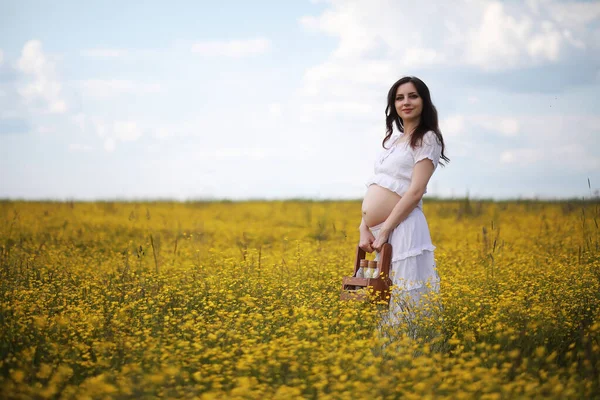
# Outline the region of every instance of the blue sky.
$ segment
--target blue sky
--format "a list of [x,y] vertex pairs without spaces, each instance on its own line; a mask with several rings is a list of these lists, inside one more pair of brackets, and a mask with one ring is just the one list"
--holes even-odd
[[432,1],[419,3],[402,1],[304,1],[138,2],[0,1],[0,197],[33,199],[250,198],[361,198],[384,133],[385,98],[390,85],[403,75],[416,75],[427,83],[440,116],[440,125],[451,163],[434,171],[425,196],[489,198],[552,198],[589,197],[600,189],[600,8],[599,1]]

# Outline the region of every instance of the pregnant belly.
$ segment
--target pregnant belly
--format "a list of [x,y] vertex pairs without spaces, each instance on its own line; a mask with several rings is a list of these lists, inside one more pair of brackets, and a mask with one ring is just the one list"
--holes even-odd
[[375,184],[369,186],[362,204],[362,215],[365,222],[368,227],[372,227],[385,221],[395,206],[401,198],[401,196],[394,192]]

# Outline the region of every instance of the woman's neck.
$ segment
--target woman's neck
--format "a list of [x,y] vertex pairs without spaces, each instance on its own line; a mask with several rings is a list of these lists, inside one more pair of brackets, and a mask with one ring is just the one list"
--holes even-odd
[[420,120],[408,120],[403,122],[405,123],[403,124],[404,128],[404,133],[408,135],[411,135],[418,126],[420,122]]

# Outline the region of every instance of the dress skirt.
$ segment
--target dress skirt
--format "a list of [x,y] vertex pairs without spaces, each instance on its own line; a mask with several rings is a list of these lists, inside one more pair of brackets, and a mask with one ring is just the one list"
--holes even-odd
[[[426,294],[439,291],[440,278],[438,274],[434,254],[435,247],[432,243],[428,226],[424,213],[420,207],[415,207],[408,217],[399,224],[389,236],[388,241],[392,246],[392,257],[390,269],[390,275],[393,285],[390,301],[389,314],[384,316],[387,323],[393,325],[398,324],[401,319],[411,318],[414,314],[415,308],[423,306],[427,298]],[[370,228],[375,238],[377,238],[383,223]],[[379,260],[380,254],[376,252],[375,260]]]

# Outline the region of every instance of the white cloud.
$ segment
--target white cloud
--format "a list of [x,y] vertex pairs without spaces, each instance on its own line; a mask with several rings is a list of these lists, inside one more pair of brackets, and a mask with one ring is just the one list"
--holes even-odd
[[169,138],[169,137],[173,136],[173,132],[171,129],[163,127],[159,127],[154,129],[154,137],[161,139]]
[[91,123],[97,135],[102,138],[106,137],[109,134],[108,129],[106,126],[106,124],[103,120],[93,117],[91,119]]
[[[335,60],[331,60],[307,69],[304,74],[304,85],[300,92],[304,95],[321,97],[324,95],[334,97],[343,97],[364,98],[365,90],[374,90],[376,85],[380,85],[384,82],[388,82],[392,80],[396,77],[397,73],[392,63],[376,60],[356,60],[350,63],[340,62]],[[361,94],[356,93],[360,88]],[[378,96],[381,91],[377,91]]]
[[[130,49],[108,48],[92,48],[90,49],[83,49],[79,51],[79,56],[86,58],[99,61],[106,61],[110,60],[121,61],[149,62],[171,56],[172,55],[167,56],[168,52],[176,49],[172,48],[134,48]],[[187,48],[184,50],[187,52]]]
[[512,116],[485,114],[475,114],[471,115],[461,114],[455,114],[440,120],[440,128],[444,135],[451,137],[475,137],[472,132],[477,132],[480,128],[496,132],[503,136],[510,137],[519,137],[523,140],[537,141],[559,145],[567,140],[580,143],[593,148],[600,139],[600,117],[585,115],[524,115]]
[[303,104],[304,111],[313,114],[344,114],[356,117],[362,116],[372,116],[374,112],[373,107],[369,103],[333,101],[328,102],[318,103],[307,103]]
[[202,41],[191,44],[191,52],[210,57],[219,56],[223,56],[236,58],[265,53],[270,50],[271,44],[270,40],[258,37],[260,38],[238,40],[218,41]]
[[518,117],[519,123],[522,127],[523,133],[531,140],[543,144],[560,146],[572,143],[578,143],[590,150],[600,148],[600,116],[576,115],[562,114],[564,115],[534,115]]
[[28,77],[28,82],[19,86],[18,91],[26,103],[34,108],[41,107],[43,112],[61,114],[66,112],[68,108],[66,103],[62,95],[62,85],[56,75],[54,64],[42,51],[42,43],[37,40],[30,40],[24,46],[20,57],[17,63],[18,70]]
[[78,81],[76,85],[85,95],[97,98],[104,98],[126,94],[135,94],[139,95],[157,93],[161,92],[161,85],[157,83],[141,83],[130,80],[108,79],[110,80],[94,79]]
[[446,155],[450,154],[451,160],[453,156],[463,157],[468,157],[472,156],[472,152],[477,146],[476,141],[471,138],[470,127],[466,116],[459,114],[458,114],[447,117],[440,121],[440,127],[447,149],[444,151]]
[[230,147],[228,148],[219,148],[207,150],[203,150],[196,152],[196,156],[203,160],[224,161],[239,161],[240,159],[257,160],[263,159],[271,152],[270,149],[257,147],[249,148]]
[[383,0],[359,0],[346,2],[332,0],[320,15],[299,17],[299,24],[310,31],[321,32],[338,39],[338,45],[325,62],[306,70],[302,94],[314,96],[333,93],[341,87],[352,87],[356,93],[356,85],[370,82],[388,82],[400,75],[410,74],[413,69],[425,67],[453,67],[470,66],[484,72],[499,71],[567,62],[575,55],[594,44],[600,30],[595,16],[600,15],[600,3],[583,7],[575,2],[545,1],[532,1],[525,3],[484,0],[460,0],[456,2],[416,2]]
[[42,126],[38,126],[36,130],[38,133],[45,134],[56,133],[56,129],[53,127],[44,125]]
[[[208,113],[200,113],[191,118],[171,120],[158,119],[153,121],[145,121],[144,130],[152,133],[152,136],[157,139],[163,140],[176,137],[181,138],[188,138],[193,137],[202,140],[197,144],[208,147],[214,147],[224,140],[225,135],[231,135],[235,140],[239,140],[239,119],[228,118],[224,110],[218,111],[212,110]],[[204,133],[216,131],[221,132],[221,135],[209,135]],[[245,120],[248,124],[248,115],[244,115]]]
[[410,47],[403,50],[404,56],[401,60],[402,65],[406,65],[414,67],[420,66],[437,65],[444,63],[447,61],[446,55],[442,53],[442,52],[432,48],[426,48]]
[[116,138],[122,141],[134,141],[138,139],[142,136],[142,131],[136,122],[132,121],[116,121],[114,124],[114,134]]
[[515,10],[511,13],[501,2],[488,2],[483,8],[480,25],[468,33],[466,43],[465,60],[467,64],[473,65],[485,70],[498,70],[515,68],[520,66],[537,64],[557,61],[561,49],[565,43],[560,29],[556,23],[547,20],[537,21],[530,16],[526,7],[520,10]]
[[520,125],[518,118],[511,117],[488,115],[474,115],[467,117],[468,121],[473,125],[481,127],[485,129],[497,132],[505,136],[515,136],[519,133]]
[[69,144],[68,149],[69,152],[87,152],[92,150],[92,148],[90,145],[75,143],[71,143],[73,144]]
[[[560,167],[564,173],[600,170],[600,158],[594,150],[600,147],[600,117],[581,115],[534,115],[520,116],[468,115],[456,114],[440,121],[440,127],[448,147],[447,154],[451,159],[455,156],[464,157],[473,161],[489,162],[497,159],[502,165],[524,167]],[[482,133],[482,129],[498,133],[500,137],[492,138]],[[501,137],[513,138],[505,142]]]
[[515,161],[516,157],[514,151],[503,151],[500,156],[500,161],[503,163],[507,164],[512,163]]
[[268,114],[274,117],[280,117],[282,114],[282,105],[279,103],[272,103],[268,105]]
[[507,164],[516,164],[521,166],[525,166],[529,165],[534,164],[543,160],[544,156],[545,149],[533,148],[520,148],[507,151],[503,151],[500,156],[500,162]]
[[519,148],[503,151],[500,155],[500,162],[504,164],[513,164],[517,166],[524,167],[545,163],[546,164],[559,163],[564,169],[568,169],[574,171],[587,171],[600,169],[600,158],[590,155],[583,144],[575,143],[565,145],[549,147],[541,147]]
[[465,134],[466,125],[465,116],[461,115],[454,115],[443,119],[445,120],[440,121],[440,128],[444,136],[453,137],[457,137]]
[[585,29],[586,25],[596,22],[600,19],[600,2],[568,2],[556,1],[539,0],[529,2],[534,3],[542,4],[542,7],[548,11],[552,18],[571,29],[579,31]]
[[0,67],[3,64],[4,56],[2,49],[0,49]]
[[482,128],[499,133],[504,136],[512,137],[518,135],[521,125],[519,118],[484,114],[467,115],[459,114],[454,114],[440,121],[440,128],[444,134],[453,137],[460,137],[468,136],[471,131],[478,128]]
[[84,132],[86,128],[86,119],[87,119],[86,115],[82,113],[78,113],[78,114],[71,116],[71,122],[78,128],[80,132]]
[[85,57],[94,58],[120,58],[125,56],[129,54],[129,50],[120,49],[100,48],[95,49],[86,49],[81,51],[80,54]]
[[108,152],[112,152],[115,150],[116,146],[116,142],[114,138],[109,137],[104,140],[104,149]]
[[513,118],[502,118],[499,122],[497,129],[502,133],[507,136],[515,136],[519,133],[520,125],[517,119]]
[[130,142],[138,140],[143,134],[143,130],[136,121],[119,121],[107,122],[100,118],[94,117],[89,118],[81,115],[74,122],[78,123],[79,122],[83,125],[87,124],[88,120],[97,135],[104,140],[104,147],[106,151],[111,152],[115,150],[118,141],[125,142]]
[[[596,6],[583,8],[554,1],[532,1],[525,3],[482,0],[460,0],[456,2],[431,1],[420,3],[390,0],[364,0],[344,1],[330,0],[319,15],[300,17],[297,22],[308,31],[325,34],[337,39],[337,45],[324,61],[305,69],[302,87],[297,91],[301,122],[322,124],[325,117],[334,118],[340,114],[367,119],[376,115],[385,104],[385,97],[390,83],[405,75],[421,74],[418,69],[425,69],[429,75],[422,78],[445,76],[451,77],[454,71],[479,71],[483,75],[492,72],[516,70],[524,68],[572,62],[572,56],[585,55],[581,52],[593,45],[595,34],[600,38],[600,28],[593,22],[598,19],[583,17],[587,13],[595,13]],[[449,146],[455,154],[467,155],[472,132],[484,129],[508,138],[520,137],[526,128],[520,119],[509,115],[448,116],[441,124],[441,131],[454,138],[454,143]],[[478,97],[470,95],[467,100],[469,104],[482,106]],[[573,16],[561,20],[561,13]]]

